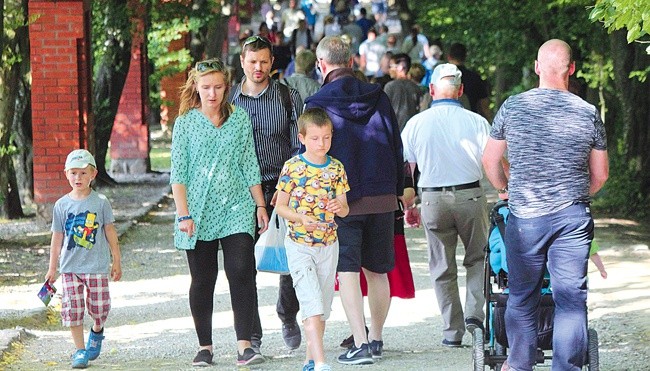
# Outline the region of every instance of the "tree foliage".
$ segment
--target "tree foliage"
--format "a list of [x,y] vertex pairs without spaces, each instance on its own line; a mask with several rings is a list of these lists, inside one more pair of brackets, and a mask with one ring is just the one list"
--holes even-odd
[[[465,43],[469,52],[467,65],[480,73],[493,86],[494,110],[508,96],[536,86],[537,80],[533,70],[533,63],[539,46],[548,39],[557,38],[567,41],[572,47],[577,66],[576,79],[586,89],[585,98],[599,107],[605,120],[613,170],[602,194],[608,207],[624,199],[635,200],[634,205],[625,211],[638,213],[649,205],[650,181],[650,114],[649,85],[642,75],[649,69],[648,56],[643,54],[639,43],[628,45],[627,40],[633,39],[641,41],[646,37],[650,10],[648,0],[599,0],[595,8],[590,0],[516,1],[486,0],[479,2],[468,0],[436,0],[419,7],[423,10],[419,20],[428,35],[440,40],[443,50],[454,42]],[[602,20],[609,29],[628,28],[608,34],[594,19]],[[625,189],[616,188],[622,184],[627,185]]]
[[[650,2],[647,0],[598,0],[596,3],[589,16],[590,20],[603,22],[605,27],[611,32],[622,29],[627,29],[627,42],[630,43],[637,40],[646,39],[650,34]],[[647,50],[650,55],[650,45]]]
[[[184,72],[205,53],[209,56],[217,56],[209,52],[219,44],[219,40],[209,38],[210,31],[227,25],[222,15],[221,1],[187,1],[181,2],[157,0],[146,0],[149,10],[150,23],[147,33],[148,58],[150,62],[149,88],[150,94],[150,102],[155,116],[159,118],[155,113],[157,107],[164,103],[160,95],[160,81],[165,77]],[[174,41],[183,39],[190,34],[190,45],[176,50],[170,50],[170,44]]]
[[469,0],[439,0],[425,5],[419,22],[424,26],[427,33],[435,39],[440,39],[443,49],[456,41],[466,45],[469,52],[467,64],[489,80],[495,88],[497,106],[507,95],[527,89],[536,84],[536,78],[532,70],[538,47],[548,39],[557,38],[563,39],[573,46],[575,59],[580,63],[594,50],[602,54],[607,35],[597,26],[587,20],[586,7],[590,2],[581,0],[565,1],[535,1],[531,2],[491,0],[476,2]]
[[[650,70],[646,48],[649,33],[650,5],[647,0],[596,0],[595,7],[593,0],[546,0],[542,1],[492,0],[475,1],[471,0],[402,0],[394,2],[404,9],[417,9],[417,22],[432,39],[438,39],[444,49],[454,42],[463,42],[469,49],[467,64],[488,80],[493,88],[495,110],[506,96],[534,87],[537,82],[532,67],[539,45],[551,38],[562,38],[572,45],[578,66],[577,79],[586,87],[586,99],[600,106],[606,123],[613,161],[612,166],[617,172],[609,184],[626,185],[630,199],[638,200],[639,208],[647,203],[650,184],[650,109],[647,75]],[[140,0],[147,10],[146,31],[148,56],[150,63],[150,83],[151,103],[155,108],[160,102],[158,83],[162,77],[184,71],[202,56],[220,56],[220,40],[213,36],[216,29],[225,34],[226,17],[222,13],[223,2],[219,0]],[[95,119],[96,154],[99,159],[104,159],[131,56],[131,13],[126,0],[93,0],[92,45],[94,84],[93,111]],[[3,35],[0,39],[2,62],[0,70],[0,199],[7,196],[10,169],[6,167],[5,155],[23,149],[13,144],[17,129],[6,125],[19,107],[6,101],[18,102],[16,90],[7,89],[13,81],[24,81],[22,74],[29,61],[16,38],[26,27],[26,0],[2,0]],[[186,34],[191,35],[185,49],[169,52],[171,41],[181,39]],[[604,193],[615,203],[628,197],[607,184]],[[100,160],[97,165],[105,172],[105,165]],[[10,69],[15,65],[21,65],[21,69]]]

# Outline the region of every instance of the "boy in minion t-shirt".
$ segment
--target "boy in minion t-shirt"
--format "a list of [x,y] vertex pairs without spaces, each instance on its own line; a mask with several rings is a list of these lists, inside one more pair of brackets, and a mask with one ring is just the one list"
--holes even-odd
[[[52,283],[57,279],[57,265],[62,277],[63,293],[61,314],[63,325],[70,328],[76,350],[72,357],[72,368],[87,368],[89,360],[94,360],[99,356],[104,335],[103,330],[111,305],[108,283],[109,273],[115,282],[120,280],[122,274],[120,249],[111,206],[107,198],[91,189],[90,184],[97,174],[96,162],[88,150],[78,149],[71,152],[67,158],[64,171],[72,190],[56,202],[53,209],[52,236],[51,240],[49,269],[45,277],[48,282]],[[94,322],[88,337],[88,342],[84,346],[83,318],[86,306]]]
[[305,148],[305,152],[288,160],[284,165],[277,184],[278,194],[276,202],[276,212],[288,221],[288,233],[285,242],[288,263],[303,317],[303,323],[307,339],[307,350],[303,370],[308,371],[332,370],[325,362],[323,339],[326,320],[329,316],[334,293],[334,283],[338,258],[338,244],[334,216],[343,217],[348,216],[349,210],[345,194],[349,189],[343,165],[337,160],[327,155],[331,145],[333,126],[325,111],[319,108],[307,109],[298,119],[299,139]]

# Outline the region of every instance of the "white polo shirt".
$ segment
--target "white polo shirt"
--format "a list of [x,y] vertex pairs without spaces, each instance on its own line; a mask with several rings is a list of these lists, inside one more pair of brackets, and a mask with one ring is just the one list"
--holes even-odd
[[430,108],[414,116],[408,121],[401,134],[404,151],[404,157],[407,162],[416,162],[421,173],[417,187],[442,187],[470,183],[481,179],[483,175],[481,158],[489,136],[490,127],[487,121],[477,113],[464,109],[458,101],[453,99],[434,100]]

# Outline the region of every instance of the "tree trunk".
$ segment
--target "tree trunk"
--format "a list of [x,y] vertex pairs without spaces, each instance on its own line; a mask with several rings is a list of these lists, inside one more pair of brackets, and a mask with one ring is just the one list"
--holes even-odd
[[[31,87],[29,82],[26,78],[31,70],[30,64],[29,47],[29,34],[28,27],[22,27],[16,30],[16,38],[20,49],[23,53],[22,58],[22,62],[19,66],[19,72],[20,80],[16,87],[17,93],[17,98],[15,102],[15,107],[13,125],[13,140],[18,149],[17,153],[13,156],[13,164],[16,171],[17,190],[19,193],[22,204],[29,204],[33,203],[34,196],[33,181],[33,146],[31,106]],[[22,0],[22,5],[26,13],[28,0]]]
[[[127,20],[108,12],[103,14],[104,19],[98,20],[109,29],[116,30],[120,32],[110,32],[106,39],[106,48],[96,69],[95,79],[93,108],[95,121],[95,154],[98,173],[97,182],[106,185],[114,185],[118,184],[107,173],[105,159],[108,152],[108,146],[124,85],[126,81],[131,59],[131,23],[128,14],[122,14]],[[127,10],[127,0],[112,1],[114,8]]]
[[629,75],[632,71],[643,70],[650,64],[650,57],[646,53],[642,44],[636,43],[628,44],[626,38],[626,30],[614,31],[610,36],[610,43],[612,51],[614,64],[614,81],[616,88],[618,100],[621,108],[620,119],[623,125],[627,159],[637,164],[637,172],[641,185],[641,193],[647,195],[650,191],[650,133],[650,93],[650,78],[641,83],[637,78],[630,78]]
[[[16,184],[15,179],[15,174],[12,162],[10,142],[11,130],[14,113],[14,103],[16,98],[16,94],[15,90],[10,88],[17,80],[15,72],[17,70],[12,66],[1,66],[0,69],[0,218],[11,218],[10,205],[15,204],[10,198],[15,196],[12,186]],[[10,40],[7,44],[11,44]]]
[[[203,59],[206,47],[206,37],[208,30],[208,26],[204,26],[198,29],[200,30],[194,32],[190,32],[190,42],[189,51],[191,56],[193,60],[193,64]],[[193,9],[206,9],[206,0],[193,0],[192,5]]]
[[226,61],[223,57],[223,45],[226,40],[228,31],[227,24],[228,18],[220,16],[215,18],[215,20],[209,23],[206,38],[207,41],[205,49],[206,58],[219,58]]
[[[11,142],[12,130],[16,112],[16,101],[21,98],[18,89],[14,88],[21,83],[21,61],[11,64],[3,63],[0,67],[0,218],[17,218],[24,217],[18,190],[15,171],[12,160],[12,155],[16,150],[16,146]],[[24,63],[28,63],[29,57],[24,55],[27,51],[20,48],[26,43],[20,37],[27,37],[27,30],[17,30],[12,39],[6,39],[4,29],[4,1],[1,5],[2,11],[1,15],[3,32],[0,36],[0,53],[4,54],[5,48],[22,57]],[[25,17],[27,13],[27,1],[17,1],[9,6],[22,12]],[[26,28],[25,25],[19,28]]]

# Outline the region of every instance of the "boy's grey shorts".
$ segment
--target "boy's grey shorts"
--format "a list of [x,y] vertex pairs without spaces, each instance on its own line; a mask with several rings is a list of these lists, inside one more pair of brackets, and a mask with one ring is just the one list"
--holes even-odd
[[288,263],[297,297],[299,302],[303,320],[312,316],[321,315],[323,321],[328,319],[331,309],[334,293],[334,288],[339,246],[338,241],[326,247],[310,247],[298,244],[286,236],[285,243]]

